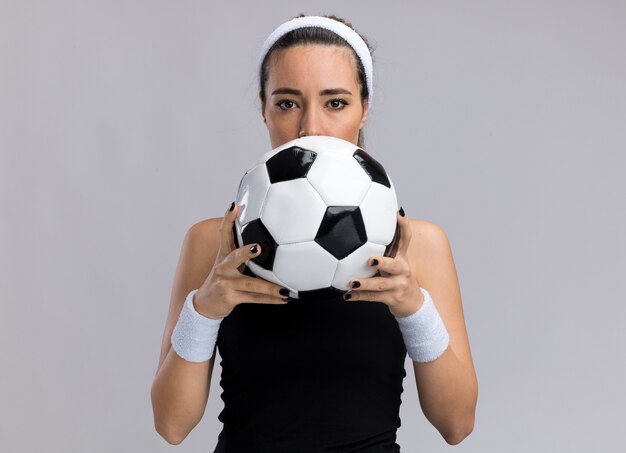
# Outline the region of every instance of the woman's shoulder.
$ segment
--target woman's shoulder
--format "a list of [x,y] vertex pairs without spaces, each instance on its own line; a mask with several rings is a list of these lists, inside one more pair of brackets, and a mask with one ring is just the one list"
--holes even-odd
[[220,228],[222,221],[222,217],[214,217],[201,220],[191,225],[186,232],[184,240],[184,249],[199,259],[203,260],[214,258],[218,251],[220,246]]
[[447,239],[447,234],[441,226],[429,221],[421,219],[410,219],[411,228],[412,234],[411,239],[411,243],[414,242],[422,247],[435,245],[440,242]]
[[188,234],[203,238],[212,237],[215,233],[219,231],[223,217],[213,217],[198,221],[190,226],[187,233]]
[[449,239],[443,228],[437,224],[423,219],[410,219],[411,229],[411,239],[409,245],[409,257],[416,269],[422,270],[427,268],[432,264],[433,260],[439,260],[443,257],[451,254]]

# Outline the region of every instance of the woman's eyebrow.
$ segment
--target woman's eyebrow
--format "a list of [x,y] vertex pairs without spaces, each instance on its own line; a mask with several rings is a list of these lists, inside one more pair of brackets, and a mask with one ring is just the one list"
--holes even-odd
[[343,94],[352,95],[352,94],[349,90],[342,88],[333,88],[331,89],[326,89],[319,92],[320,97],[321,96],[328,95],[334,95]]
[[271,93],[272,95],[279,94],[288,94],[301,96],[302,92],[299,90],[293,88],[283,87],[275,90]]
[[[349,90],[342,88],[332,88],[328,89],[320,90],[319,94],[320,96],[331,95],[335,95],[342,94],[353,95]],[[301,91],[297,89],[286,87],[278,88],[271,93],[272,95],[281,94],[288,94],[300,96],[303,95]]]

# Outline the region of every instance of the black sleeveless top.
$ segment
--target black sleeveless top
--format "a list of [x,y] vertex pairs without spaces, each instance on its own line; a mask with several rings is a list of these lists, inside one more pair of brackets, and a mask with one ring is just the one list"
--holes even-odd
[[397,322],[385,304],[379,302],[345,301],[340,295],[308,300],[295,300],[284,305],[246,303],[237,305],[229,315],[223,319],[218,333],[217,344],[221,357],[222,374],[220,382],[224,407],[218,417],[223,424],[214,453],[400,452],[400,446],[396,442],[396,431],[401,425],[399,414],[405,369],[406,348]]

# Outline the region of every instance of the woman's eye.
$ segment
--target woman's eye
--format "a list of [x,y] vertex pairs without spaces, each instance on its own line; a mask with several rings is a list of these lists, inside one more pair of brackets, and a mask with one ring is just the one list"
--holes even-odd
[[331,108],[337,110],[342,108],[346,106],[347,104],[348,103],[341,99],[333,99],[329,101],[329,104]]
[[291,109],[295,107],[295,103],[293,101],[289,100],[283,100],[279,102],[276,105],[283,110],[286,110]]

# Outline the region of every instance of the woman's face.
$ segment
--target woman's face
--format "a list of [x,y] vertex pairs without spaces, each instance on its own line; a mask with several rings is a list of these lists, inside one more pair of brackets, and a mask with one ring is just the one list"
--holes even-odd
[[355,58],[351,49],[341,46],[312,44],[292,47],[275,52],[270,56],[268,78],[266,85],[266,101],[262,112],[270,137],[272,149],[301,136],[324,135],[337,137],[357,144],[359,131],[365,123],[368,110],[367,102],[362,104],[355,66]]

